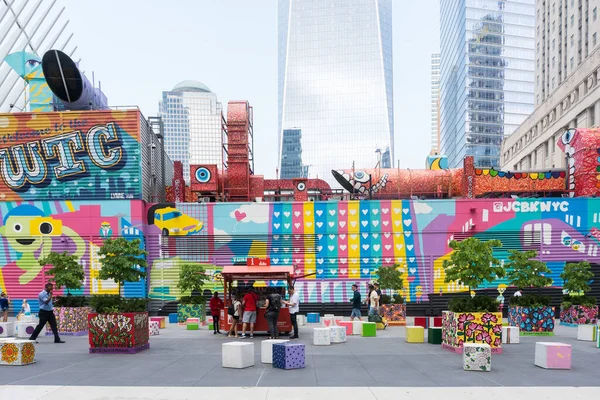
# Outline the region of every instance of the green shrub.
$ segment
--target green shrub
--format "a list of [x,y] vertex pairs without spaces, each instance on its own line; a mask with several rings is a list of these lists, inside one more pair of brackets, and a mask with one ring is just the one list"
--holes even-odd
[[563,296],[563,301],[560,306],[563,308],[567,308],[573,305],[583,306],[590,307],[597,305],[597,301],[596,297],[590,296],[571,296],[567,294]]
[[514,296],[510,298],[509,303],[511,306],[530,307],[537,307],[550,306],[552,300],[551,296],[538,295],[532,294],[524,295],[517,297]]
[[380,305],[387,305],[392,303],[392,299],[390,295],[384,294],[382,294],[379,301],[380,303]]
[[179,304],[205,304],[206,302],[205,298],[203,296],[199,295],[200,296],[184,296],[180,298]]
[[74,308],[87,306],[89,303],[88,298],[84,296],[70,296],[69,295],[65,296],[55,297],[53,300],[53,304],[58,307],[74,307]]
[[404,299],[401,295],[397,294],[396,294],[393,296],[394,300],[394,304],[404,304]]
[[147,311],[148,303],[149,300],[144,298],[122,298],[117,295],[96,295],[91,297],[90,298],[90,305],[99,313],[118,313],[139,312],[143,312]]
[[498,312],[499,302],[494,298],[486,296],[475,296],[474,298],[466,297],[458,297],[450,299],[448,306],[449,310],[453,312],[461,313],[468,312]]

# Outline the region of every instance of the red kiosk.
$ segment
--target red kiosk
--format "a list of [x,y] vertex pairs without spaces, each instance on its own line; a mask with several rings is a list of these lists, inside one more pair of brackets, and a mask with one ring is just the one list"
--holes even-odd
[[[233,281],[257,281],[280,280],[287,282],[288,287],[292,285],[292,281],[293,267],[270,267],[268,262],[254,261],[257,259],[249,259],[247,266],[225,266],[222,271],[225,307],[221,311],[220,319],[221,327],[224,331],[228,331],[231,327],[232,317],[228,315],[227,310],[228,306],[232,303],[232,289]],[[279,316],[278,323],[278,329],[281,334],[288,334],[292,329],[289,308],[282,305]],[[259,307],[257,313],[257,317],[254,329],[254,332],[268,332],[268,325],[264,315],[267,308]],[[242,329],[241,317],[238,326],[238,330]]]

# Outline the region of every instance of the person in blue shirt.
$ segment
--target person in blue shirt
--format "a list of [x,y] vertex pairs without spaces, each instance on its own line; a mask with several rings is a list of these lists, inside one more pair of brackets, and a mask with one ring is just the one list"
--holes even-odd
[[9,301],[7,296],[3,291],[0,295],[0,310],[2,314],[2,322],[7,322],[8,320]]
[[44,290],[40,292],[38,297],[39,303],[39,324],[35,329],[29,340],[36,341],[37,337],[47,323],[49,323],[55,338],[53,343],[65,343],[60,337],[58,333],[56,320],[53,311],[52,294],[53,284],[47,283]]

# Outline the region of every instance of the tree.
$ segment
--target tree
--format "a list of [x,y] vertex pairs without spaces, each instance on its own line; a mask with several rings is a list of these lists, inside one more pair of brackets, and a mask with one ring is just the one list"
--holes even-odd
[[144,250],[140,248],[141,241],[139,239],[129,240],[121,238],[106,239],[98,252],[102,266],[99,272],[99,279],[105,280],[110,279],[114,280],[119,286],[119,293],[121,293],[121,287],[126,282],[137,282],[146,276],[145,268],[147,267],[146,257],[148,253]]
[[39,260],[40,266],[52,265],[52,268],[45,272],[45,274],[51,276],[50,281],[59,289],[63,287],[67,289],[67,293],[71,290],[76,290],[82,288],[85,277],[84,268],[78,263],[79,257],[76,255],[72,255],[65,251],[66,252],[60,253],[52,252],[44,258]]
[[208,280],[208,276],[205,274],[205,270],[202,265],[198,264],[184,264],[181,268],[179,276],[178,288],[183,292],[190,291],[191,294],[195,292],[201,292],[202,287],[207,280]]
[[591,290],[589,282],[593,277],[594,275],[591,269],[590,263],[586,261],[583,261],[578,263],[567,263],[563,271],[560,276],[564,280],[563,288],[570,294],[575,294],[581,292],[585,293]]
[[545,263],[535,259],[538,255],[536,250],[530,250],[522,252],[517,250],[509,250],[509,261],[504,267],[510,270],[507,275],[510,284],[522,288],[532,287],[539,288],[549,286],[553,280],[549,277],[542,275],[552,273]]
[[376,273],[378,277],[378,282],[381,289],[397,291],[403,289],[402,272],[398,270],[399,265],[395,265],[392,267],[387,267],[383,266],[379,267]]
[[498,240],[490,240],[482,243],[478,238],[471,237],[459,242],[454,240],[450,242],[449,246],[453,251],[449,260],[444,260],[443,265],[445,272],[445,283],[456,281],[468,287],[469,291],[477,289],[484,282],[490,282],[498,278],[504,277],[505,273],[505,269],[497,265],[499,262],[493,255],[493,247],[501,247],[501,242]]

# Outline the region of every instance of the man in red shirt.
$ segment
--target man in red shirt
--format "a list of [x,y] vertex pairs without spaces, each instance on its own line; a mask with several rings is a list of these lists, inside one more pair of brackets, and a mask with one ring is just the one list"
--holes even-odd
[[245,334],[248,324],[250,324],[250,338],[253,338],[254,326],[256,322],[257,314],[257,307],[258,295],[254,292],[252,286],[243,298],[242,306],[244,309],[242,321],[243,322],[242,329],[242,333],[241,338],[243,339],[247,338]]
[[209,303],[209,306],[211,310],[211,314],[213,318],[213,324],[214,334],[221,333],[219,329],[219,324],[220,312],[224,307],[223,301],[219,298],[219,294],[215,290],[214,294]]

